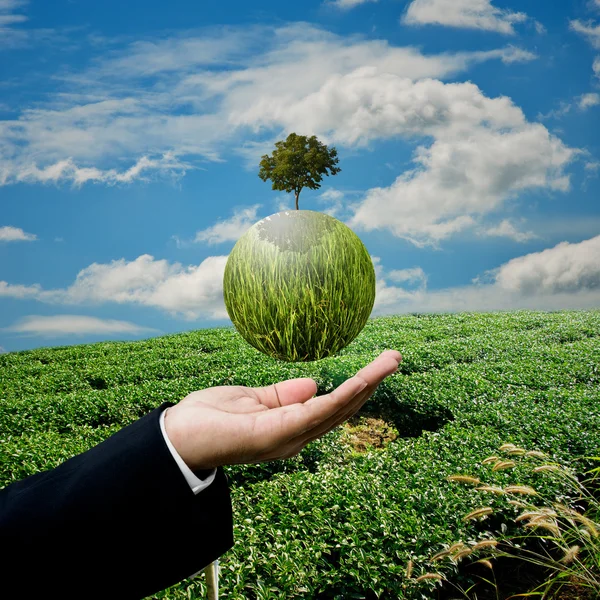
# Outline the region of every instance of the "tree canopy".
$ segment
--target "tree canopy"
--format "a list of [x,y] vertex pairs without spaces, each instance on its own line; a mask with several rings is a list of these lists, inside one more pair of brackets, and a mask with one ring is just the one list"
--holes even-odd
[[319,189],[324,175],[335,175],[342,170],[335,166],[338,164],[337,151],[334,147],[329,148],[320,142],[315,135],[309,137],[290,133],[285,141],[280,141],[275,144],[276,147],[271,156],[263,155],[260,164],[259,176],[263,181],[272,180],[272,190],[294,192],[297,211],[299,194],[304,187],[311,189]]

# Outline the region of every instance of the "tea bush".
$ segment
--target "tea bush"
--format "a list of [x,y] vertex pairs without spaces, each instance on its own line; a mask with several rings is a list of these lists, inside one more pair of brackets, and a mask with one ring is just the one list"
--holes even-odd
[[[489,485],[533,484],[531,470],[517,463],[512,469],[492,471],[480,461],[506,442],[546,453],[552,460],[567,462],[597,454],[600,443],[600,311],[473,313],[393,316],[370,319],[358,338],[335,356],[311,363],[284,363],[264,355],[247,344],[233,328],[215,328],[136,342],[105,343],[0,354],[0,486],[52,467],[94,445],[167,400],[177,402],[194,390],[220,385],[260,386],[295,377],[313,377],[321,394],[329,392],[386,349],[398,349],[404,357],[398,371],[383,382],[361,412],[388,421],[400,435],[382,449],[356,453],[337,429],[311,444],[293,459],[262,464],[226,466],[234,506],[235,546],[221,558],[221,595],[231,600],[253,598],[431,598],[442,584],[433,578],[414,583],[425,572],[427,558],[446,543],[481,539],[485,532],[499,530],[501,523],[492,515],[484,522],[462,520],[464,515],[482,506],[499,507],[497,497],[446,481],[451,474],[462,473],[484,478]],[[206,590],[202,576],[157,593],[156,598],[204,598]],[[571,492],[555,480],[534,481],[541,493],[567,503]],[[455,581],[465,577],[450,560],[438,567],[442,576]],[[414,567],[410,579],[406,573],[409,560]],[[579,459],[581,470],[593,465]]]

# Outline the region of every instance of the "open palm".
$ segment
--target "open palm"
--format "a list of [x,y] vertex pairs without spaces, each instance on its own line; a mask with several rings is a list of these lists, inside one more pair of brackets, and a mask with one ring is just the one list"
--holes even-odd
[[317,390],[316,383],[310,378],[289,379],[266,387],[220,386],[192,392],[177,405],[169,408],[165,417],[165,426],[168,436],[182,458],[192,470],[209,469],[222,465],[243,463],[247,464],[288,458],[299,453],[306,444],[324,435],[356,413],[374,392],[383,379],[395,372],[402,357],[398,351],[388,349],[329,394],[313,397]]

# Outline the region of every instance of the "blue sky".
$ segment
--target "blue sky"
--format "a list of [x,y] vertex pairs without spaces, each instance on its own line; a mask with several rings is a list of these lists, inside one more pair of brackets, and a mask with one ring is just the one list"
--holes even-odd
[[600,307],[600,0],[537,1],[459,0],[218,1],[169,1],[0,0],[0,352],[110,340],[142,339],[170,333],[232,325],[223,303],[222,280],[227,257],[240,236],[259,219],[294,206],[293,195],[274,191],[257,177],[259,159],[291,132],[313,136],[338,149],[340,173],[324,179],[320,190],[302,190],[299,208],[327,213],[348,225],[367,246],[378,278],[373,316],[408,313],[528,309],[553,310]]

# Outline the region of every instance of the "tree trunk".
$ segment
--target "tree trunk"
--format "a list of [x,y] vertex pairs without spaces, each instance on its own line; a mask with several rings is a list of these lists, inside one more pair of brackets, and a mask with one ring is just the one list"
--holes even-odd
[[298,204],[298,200],[300,192],[300,190],[297,190],[295,196],[296,211],[297,210],[299,210]]

